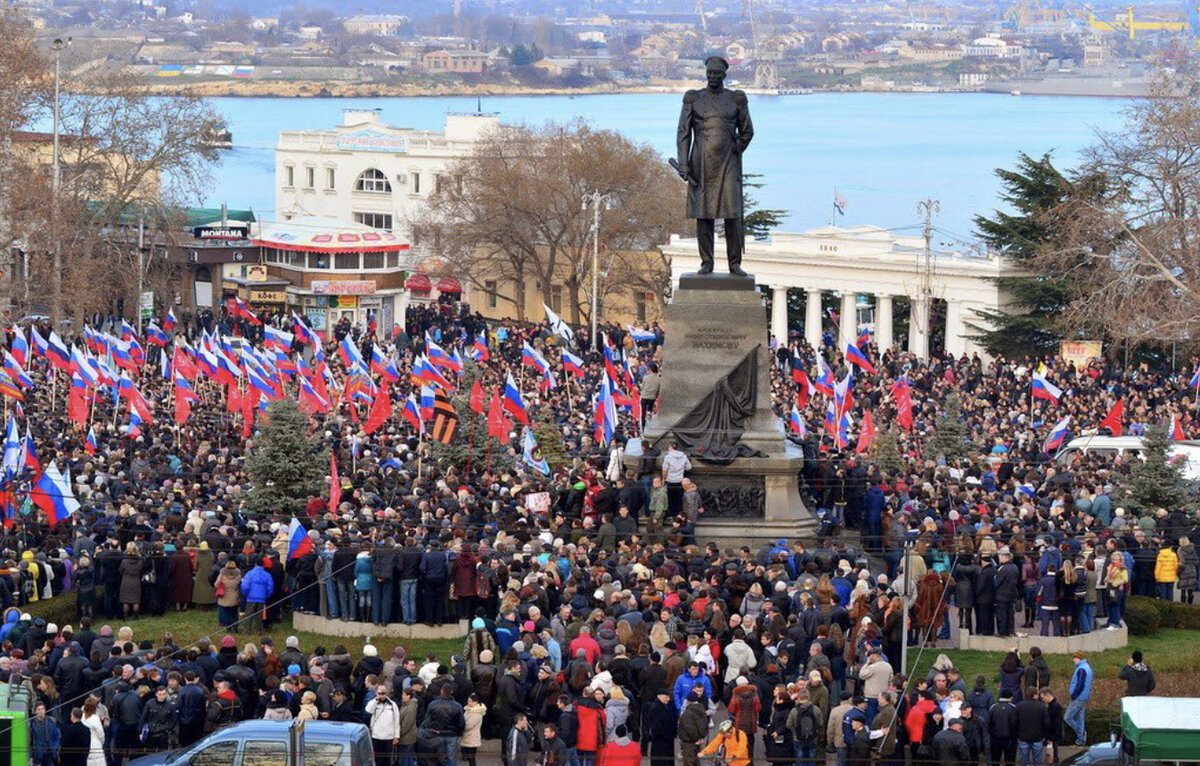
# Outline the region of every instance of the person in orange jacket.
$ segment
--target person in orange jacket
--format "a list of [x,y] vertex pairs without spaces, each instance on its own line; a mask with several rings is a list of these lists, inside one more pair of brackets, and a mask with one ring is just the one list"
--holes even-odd
[[616,727],[614,731],[615,738],[607,742],[600,752],[596,761],[596,766],[641,766],[642,756],[639,744],[631,739],[627,727],[622,723]]
[[724,763],[728,766],[749,766],[751,762],[749,755],[749,741],[747,735],[739,729],[735,728],[731,720],[725,720],[718,727],[718,734],[700,751],[699,755],[704,756],[722,752]]

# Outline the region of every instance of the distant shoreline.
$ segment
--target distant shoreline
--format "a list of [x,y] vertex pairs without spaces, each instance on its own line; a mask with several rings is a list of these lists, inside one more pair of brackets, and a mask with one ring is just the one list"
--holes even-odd
[[[255,81],[208,81],[189,83],[146,83],[141,86],[148,93],[167,96],[196,96],[230,98],[328,98],[333,99],[366,98],[519,97],[562,97],[606,95],[679,94],[703,84],[686,82],[619,87],[605,86],[591,86],[583,88],[538,88],[506,85],[502,86],[474,85],[452,88],[415,88],[410,86],[382,85],[366,83]],[[920,89],[908,90],[861,88],[812,89],[811,94],[840,94],[863,93],[912,95],[970,94],[1125,99],[1144,97],[1142,93],[1021,92],[1015,94],[1002,91],[938,89]],[[751,88],[745,88],[752,95],[769,97],[791,95],[767,93]]]

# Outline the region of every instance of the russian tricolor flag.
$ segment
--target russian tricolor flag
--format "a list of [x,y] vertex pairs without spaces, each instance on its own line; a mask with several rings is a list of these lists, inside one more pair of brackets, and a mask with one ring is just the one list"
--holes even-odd
[[66,346],[56,332],[51,331],[45,354],[48,361],[56,367],[63,370],[70,371],[70,353]]
[[36,325],[31,325],[30,332],[33,345],[33,353],[39,356],[46,357],[48,346],[48,342],[40,333],[37,329]]
[[472,348],[472,357],[478,362],[484,362],[489,360],[490,356],[486,335],[481,331],[476,338]]
[[522,363],[532,367],[543,373],[549,370],[550,366],[544,356],[525,341],[522,350]]
[[28,362],[29,346],[20,327],[15,325],[12,329],[13,333],[13,337],[11,343],[11,351],[14,356],[22,366],[26,365]]
[[789,421],[789,426],[793,433],[799,436],[803,436],[807,433],[805,423],[797,407],[793,406],[791,410]]
[[410,393],[406,400],[401,414],[403,419],[409,422],[418,432],[422,431],[423,423],[419,407],[415,397]]
[[35,444],[27,424],[24,439],[24,464],[31,472],[35,474],[41,471],[42,467],[37,455]]
[[585,374],[584,371],[584,363],[582,359],[564,348],[562,351],[562,360],[564,371],[574,375],[578,378],[583,378]]
[[353,342],[349,334],[339,343],[339,355],[348,373],[360,372],[366,374],[367,368],[357,347]]
[[177,321],[172,309],[169,308],[163,323],[163,330],[168,333],[173,331],[177,323]]
[[86,453],[95,456],[98,446],[97,439],[95,432],[94,426],[89,429],[84,446]]
[[617,412],[610,381],[607,376],[603,376],[600,383],[599,393],[596,399],[595,418],[595,429],[594,438],[598,443],[607,444],[611,441],[616,429],[617,419]]
[[4,368],[11,378],[24,388],[32,388],[34,384],[26,373],[17,359],[11,352],[5,351],[5,359]]
[[431,386],[425,385],[420,386],[420,403],[419,412],[422,420],[431,420],[436,399],[436,395],[434,390]]
[[290,521],[288,538],[289,542],[287,561],[300,558],[315,551],[314,544],[306,531],[297,518],[292,517]]
[[146,329],[146,339],[148,343],[164,347],[169,344],[169,337],[166,332],[158,327],[154,322],[150,322]]
[[1057,404],[1062,396],[1063,391],[1048,380],[1041,369],[1035,371],[1032,377],[1032,396],[1050,401]]
[[845,356],[847,363],[857,366],[865,372],[870,374],[874,374],[878,371],[856,344],[849,344],[846,349]]
[[68,481],[59,471],[55,463],[51,462],[34,483],[31,492],[31,500],[46,514],[51,527],[70,518],[81,506],[74,496]]
[[636,343],[654,342],[658,339],[655,333],[628,325],[628,330],[630,335]]
[[1055,425],[1043,444],[1043,451],[1050,454],[1055,454],[1063,444],[1068,436],[1069,430],[1070,414],[1061,420]]
[[144,422],[136,407],[131,406],[129,409],[129,421],[128,425],[122,427],[125,436],[131,439],[137,439],[141,434],[141,427]]
[[521,394],[510,373],[507,375],[503,398],[503,408],[511,414],[520,424],[527,425],[530,423]]
[[817,379],[813,383],[813,388],[827,396],[834,396],[834,380],[832,371],[825,361],[823,356],[818,352],[816,355],[819,373]]
[[308,326],[294,311],[292,314],[293,326],[293,332],[294,336],[300,339],[303,344],[311,344],[316,340],[313,332]]

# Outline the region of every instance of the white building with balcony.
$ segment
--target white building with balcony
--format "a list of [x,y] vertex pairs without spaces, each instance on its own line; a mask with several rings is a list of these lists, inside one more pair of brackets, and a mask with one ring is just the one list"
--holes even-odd
[[448,114],[443,132],[389,126],[381,120],[380,110],[345,110],[342,125],[326,130],[281,131],[276,150],[276,212],[281,222],[307,216],[360,224],[408,235],[407,225],[454,161],[470,156],[480,138],[500,125],[497,114]]

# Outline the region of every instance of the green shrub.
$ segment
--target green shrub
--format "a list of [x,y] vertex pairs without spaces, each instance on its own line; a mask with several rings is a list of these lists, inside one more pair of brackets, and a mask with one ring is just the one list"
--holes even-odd
[[1162,615],[1157,603],[1152,599],[1140,597],[1130,597],[1126,603],[1125,620],[1131,635],[1147,636],[1157,634],[1163,625]]
[[[1127,601],[1127,610],[1132,611],[1134,607],[1144,610],[1152,610],[1158,614],[1159,628],[1200,629],[1200,606],[1192,605],[1146,597],[1130,597]],[[1131,627],[1131,632],[1136,633]]]
[[30,603],[25,606],[24,610],[34,617],[41,617],[49,623],[55,623],[61,627],[71,625],[77,627],[78,613],[77,594],[74,590],[48,599]]

